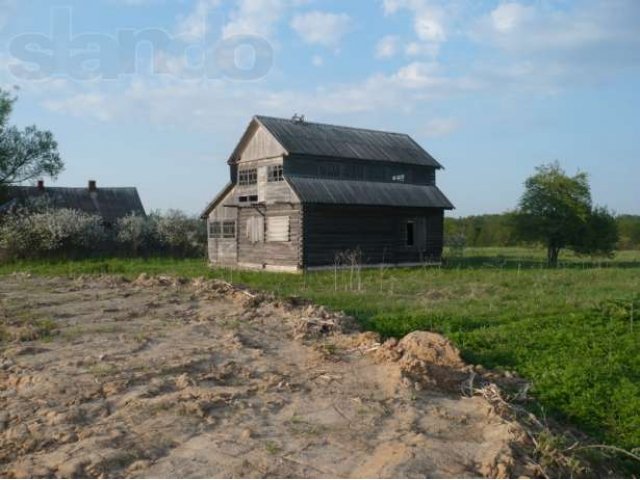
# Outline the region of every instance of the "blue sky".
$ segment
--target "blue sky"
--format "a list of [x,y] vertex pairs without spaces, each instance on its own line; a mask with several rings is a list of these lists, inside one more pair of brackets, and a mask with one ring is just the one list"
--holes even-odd
[[[0,0],[0,87],[19,87],[14,122],[20,125],[34,124],[54,132],[67,167],[54,184],[71,186],[84,185],[90,177],[105,186],[137,185],[147,210],[177,208],[197,214],[228,180],[226,159],[254,113],[286,117],[303,112],[308,120],[408,132],[445,166],[438,182],[457,207],[453,215],[492,213],[514,208],[522,191],[522,183],[537,165],[557,160],[570,174],[582,169],[590,174],[594,200],[621,213],[640,213],[640,2],[636,0],[439,1],[433,0],[100,0],[90,1]],[[136,39],[153,38],[155,43],[140,41],[133,53],[123,39],[127,33]],[[74,51],[63,37],[68,29]]]

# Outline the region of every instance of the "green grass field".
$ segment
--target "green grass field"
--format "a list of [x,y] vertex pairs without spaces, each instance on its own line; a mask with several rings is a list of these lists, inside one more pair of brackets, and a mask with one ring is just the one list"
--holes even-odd
[[622,252],[613,259],[589,260],[568,256],[562,259],[562,268],[551,270],[544,268],[544,251],[518,248],[468,249],[462,257],[451,257],[443,268],[386,269],[363,269],[360,275],[345,270],[317,272],[299,275],[209,269],[201,260],[146,260],[113,259],[70,262],[29,262],[0,266],[0,275],[22,270],[41,275],[116,274],[134,277],[141,273],[215,277],[284,295],[301,296],[356,316],[364,325],[385,335],[398,337],[416,329],[434,330],[444,334],[459,346],[467,360],[486,367],[514,371],[532,381],[534,393],[548,414],[573,423],[599,440],[628,449],[640,448],[640,252]]

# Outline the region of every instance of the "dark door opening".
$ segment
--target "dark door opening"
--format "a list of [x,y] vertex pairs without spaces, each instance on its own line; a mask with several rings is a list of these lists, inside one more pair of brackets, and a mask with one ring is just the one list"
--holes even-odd
[[406,245],[409,246],[414,246],[414,223],[412,222],[407,222],[406,225]]

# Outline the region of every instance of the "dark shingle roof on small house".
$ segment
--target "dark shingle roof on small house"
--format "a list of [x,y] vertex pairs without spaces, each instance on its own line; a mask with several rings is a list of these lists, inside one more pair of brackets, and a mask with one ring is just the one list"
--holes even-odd
[[7,203],[14,204],[30,200],[41,199],[49,202],[53,208],[62,208],[73,209],[102,216],[106,222],[111,222],[131,214],[145,216],[145,211],[136,188],[132,187],[105,188],[101,187],[91,190],[87,188],[52,187],[41,188],[33,186],[9,186],[6,190]]
[[295,120],[291,120],[265,116],[257,116],[253,118],[266,128],[276,139],[289,154],[311,155],[324,157],[356,159],[414,164],[443,168],[436,160],[408,135],[404,134]]
[[294,190],[302,203],[317,204],[382,206],[434,208],[453,209],[454,207],[446,197],[436,186],[399,183],[389,183],[324,179],[296,177],[290,177],[286,179]]

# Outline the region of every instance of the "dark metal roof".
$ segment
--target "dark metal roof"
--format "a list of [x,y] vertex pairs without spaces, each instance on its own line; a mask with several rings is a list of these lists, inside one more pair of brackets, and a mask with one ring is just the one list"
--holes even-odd
[[357,205],[434,208],[453,209],[453,205],[439,189],[435,186],[393,183],[335,180],[297,177],[288,177],[287,180],[295,191],[302,203],[322,204]]
[[102,216],[105,221],[110,222],[131,214],[145,216],[145,211],[137,191],[136,187],[107,188],[99,187],[93,192],[86,188],[50,187],[41,188],[28,186],[9,186],[6,192],[6,197],[10,199],[9,202],[16,203],[33,199],[43,199],[49,202],[53,208],[68,208]]
[[381,161],[424,165],[439,168],[443,168],[436,160],[408,135],[404,134],[324,124],[262,116],[256,116],[255,119],[271,133],[289,154],[297,154],[327,157]]
[[200,216],[201,219],[205,219],[223,198],[223,197],[227,195],[229,191],[233,188],[234,184],[230,182],[230,183],[226,184],[224,188],[219,192],[207,206],[203,211]]

